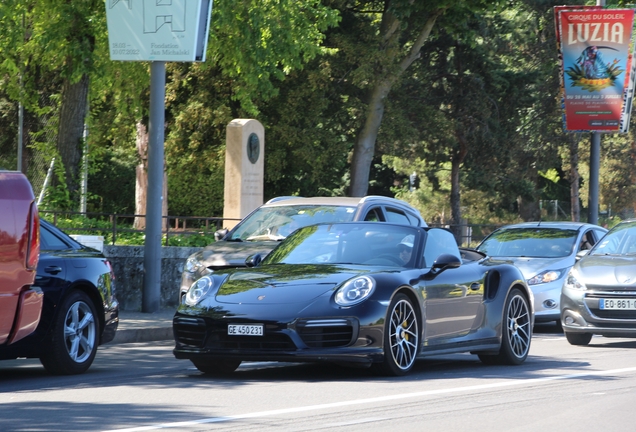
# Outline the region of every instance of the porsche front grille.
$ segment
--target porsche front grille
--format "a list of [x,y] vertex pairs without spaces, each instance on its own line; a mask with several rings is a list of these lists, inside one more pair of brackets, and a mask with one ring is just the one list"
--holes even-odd
[[301,320],[296,325],[297,332],[307,346],[311,348],[325,348],[340,347],[349,345],[352,341],[354,333],[354,326],[352,321],[347,319],[315,319],[311,320]]
[[204,346],[206,331],[206,324],[204,318],[190,317],[175,317],[173,320],[173,331],[176,342],[182,345],[192,347],[201,348]]

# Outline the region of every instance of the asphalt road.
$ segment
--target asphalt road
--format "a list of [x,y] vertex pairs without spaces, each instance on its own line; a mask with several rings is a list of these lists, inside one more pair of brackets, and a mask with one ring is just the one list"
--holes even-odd
[[101,347],[94,365],[86,374],[68,377],[47,376],[37,360],[0,361],[0,431],[63,431],[148,430],[203,431],[212,430],[277,431],[466,431],[477,432],[508,431],[629,431],[635,429],[633,409],[636,399],[636,340],[595,337],[589,347],[571,347],[562,335],[550,327],[534,335],[529,358],[525,364],[515,367],[485,366],[475,356],[464,354],[419,361],[411,375],[399,378],[378,377],[363,369],[349,369],[330,365],[259,363],[243,364],[235,374],[223,379],[208,377],[200,373],[187,361],[173,359],[170,342],[131,343]]

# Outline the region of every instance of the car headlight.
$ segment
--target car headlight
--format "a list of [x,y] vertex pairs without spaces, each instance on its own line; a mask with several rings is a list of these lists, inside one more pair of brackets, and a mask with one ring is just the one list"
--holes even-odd
[[185,299],[185,303],[190,306],[195,306],[204,296],[210,292],[214,285],[214,280],[208,276],[204,276],[193,283],[186,294]]
[[547,283],[557,280],[565,273],[565,269],[559,270],[548,270],[538,274],[527,280],[528,285],[534,285],[538,284]]
[[574,271],[570,271],[565,280],[563,288],[565,289],[580,290],[585,290],[587,289],[586,285],[582,282],[576,277],[576,273]]
[[184,270],[191,273],[195,273],[202,267],[202,263],[196,258],[192,257],[189,257],[186,261],[184,266]]
[[376,284],[373,278],[366,276],[359,276],[346,282],[340,287],[336,293],[335,298],[336,303],[342,306],[351,306],[360,303],[370,296],[374,290]]

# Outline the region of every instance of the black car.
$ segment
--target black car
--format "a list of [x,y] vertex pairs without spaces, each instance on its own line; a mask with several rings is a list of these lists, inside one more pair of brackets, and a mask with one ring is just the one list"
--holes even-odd
[[14,344],[6,351],[2,351],[2,359],[12,359],[20,357],[39,358],[42,364],[49,373],[62,375],[83,373],[89,368],[95,357],[98,345],[113,341],[119,321],[119,305],[115,296],[114,274],[110,263],[100,251],[84,246],[45,220],[41,220],[40,229],[41,249],[34,286],[41,288],[44,293],[44,302],[41,319],[35,332]]
[[415,226],[427,226],[420,212],[404,201],[394,198],[381,196],[349,197],[295,197],[286,196],[271,199],[248,215],[230,230],[222,229],[215,233],[216,242],[191,255],[186,261],[182,275],[179,298],[181,300],[192,284],[199,278],[212,271],[236,267],[244,267],[246,258],[250,255],[259,253],[264,256],[269,252],[282,240],[297,228],[314,224],[357,221],[387,222]]
[[219,270],[202,277],[191,286],[173,318],[176,358],[190,360],[203,373],[225,373],[233,371],[244,361],[331,362],[341,364],[369,365],[383,374],[402,375],[409,371],[418,357],[459,352],[473,352],[485,363],[519,364],[525,361],[529,351],[533,322],[532,295],[520,271],[508,262],[495,261],[475,251],[460,251],[452,234],[445,229],[408,226],[385,223],[351,222],[313,225],[296,230],[263,259],[257,254],[247,259],[248,268]]

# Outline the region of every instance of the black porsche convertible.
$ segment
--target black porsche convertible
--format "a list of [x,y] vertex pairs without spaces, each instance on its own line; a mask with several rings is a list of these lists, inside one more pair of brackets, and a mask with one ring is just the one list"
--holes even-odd
[[533,324],[532,295],[520,271],[509,263],[494,260],[475,251],[460,249],[451,233],[443,228],[426,228],[369,222],[352,222],[314,225],[296,230],[263,259],[257,254],[246,259],[248,267],[210,272],[192,284],[173,318],[176,359],[188,359],[201,371],[208,374],[230,373],[237,369],[242,361],[322,362],[368,365],[385,375],[403,375],[411,370],[416,359],[426,356],[462,352],[474,353],[486,364],[522,364],[528,355]]

